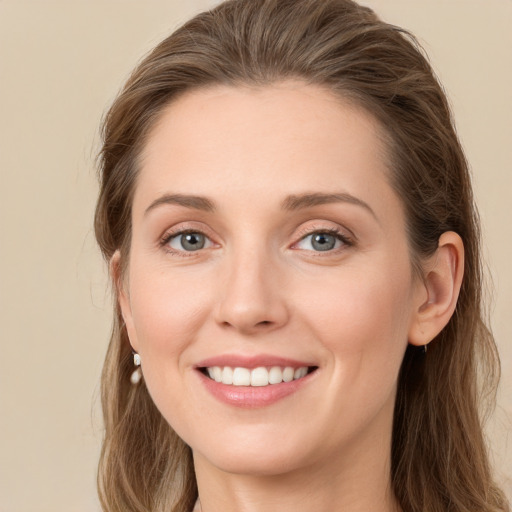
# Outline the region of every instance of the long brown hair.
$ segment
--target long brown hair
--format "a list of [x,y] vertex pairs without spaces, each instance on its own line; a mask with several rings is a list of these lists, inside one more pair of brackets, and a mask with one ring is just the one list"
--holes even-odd
[[[162,42],[139,64],[103,120],[103,147],[100,156],[100,191],[95,220],[96,238],[107,261],[119,249],[125,266],[129,256],[132,198],[138,171],[138,156],[162,109],[182,92],[218,84],[263,86],[289,78],[324,86],[364,108],[379,120],[387,136],[391,182],[405,207],[411,258],[419,273],[421,259],[435,252],[441,233],[452,230],[462,237],[465,249],[465,276],[454,316],[425,353],[411,346],[407,349],[399,377],[392,442],[392,487],[402,509],[408,512],[474,512],[509,511],[506,500],[493,481],[482,430],[482,403],[492,403],[500,369],[494,341],[483,320],[479,222],[474,205],[467,163],[456,134],[447,100],[425,56],[410,33],[382,21],[370,10],[350,0],[230,0],[194,18]],[[109,512],[190,511],[198,494],[189,450],[155,408],[144,383],[132,387],[129,377],[133,369],[130,346],[119,308],[116,304],[113,330],[102,376],[102,401],[105,423],[105,435],[99,469],[98,486],[103,509]]]

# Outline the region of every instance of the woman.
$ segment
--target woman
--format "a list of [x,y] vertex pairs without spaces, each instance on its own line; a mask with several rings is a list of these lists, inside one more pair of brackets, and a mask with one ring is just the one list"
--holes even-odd
[[157,46],[138,66],[105,118],[101,159],[101,188],[96,215],[96,235],[111,269],[117,299],[114,327],[103,375],[103,403],[106,431],[99,471],[100,495],[105,511],[257,511],[262,510],[509,511],[505,498],[493,481],[481,428],[480,397],[493,392],[499,365],[493,340],[482,319],[479,231],[466,162],[453,127],[447,101],[429,65],[410,35],[379,20],[372,11],[347,0],[234,0],[198,16]]

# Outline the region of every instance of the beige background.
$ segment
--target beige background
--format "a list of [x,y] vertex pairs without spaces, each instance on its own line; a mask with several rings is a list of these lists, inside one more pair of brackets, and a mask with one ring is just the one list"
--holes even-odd
[[[101,423],[98,406],[98,381],[110,325],[110,303],[104,267],[96,248],[91,227],[96,190],[94,156],[98,149],[97,122],[138,58],[192,13],[217,3],[210,0],[80,0],[0,0],[0,364],[0,512],[67,512],[100,510],[95,495],[95,469],[101,437]],[[473,169],[476,192],[484,224],[486,255],[496,290],[492,321],[503,359],[503,378],[498,411],[490,429],[497,467],[509,493],[512,497],[512,314],[512,221],[510,202],[512,190],[512,0],[367,0],[384,17],[415,32],[426,47],[451,99],[459,131]]]

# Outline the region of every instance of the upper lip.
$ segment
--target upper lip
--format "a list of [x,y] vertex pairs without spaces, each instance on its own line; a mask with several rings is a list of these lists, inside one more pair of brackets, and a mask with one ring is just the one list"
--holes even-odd
[[271,367],[275,366],[284,367],[291,367],[295,368],[316,366],[310,362],[298,360],[269,354],[249,355],[223,354],[225,355],[214,356],[201,361],[195,365],[198,368],[216,367],[214,366],[224,367],[228,366],[233,368],[238,367],[253,369],[259,367]]

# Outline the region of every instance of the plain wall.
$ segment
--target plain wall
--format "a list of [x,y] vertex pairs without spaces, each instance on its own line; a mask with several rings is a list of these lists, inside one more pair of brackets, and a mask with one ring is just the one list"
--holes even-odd
[[[99,510],[95,487],[95,474],[102,433],[98,394],[100,371],[109,336],[111,309],[105,268],[94,242],[92,229],[93,211],[97,191],[94,157],[98,150],[98,122],[137,60],[156,43],[192,14],[217,2],[204,0],[47,0],[0,0],[0,498],[0,512],[67,512]],[[510,204],[512,189],[512,0],[367,0],[387,20],[413,30],[425,47],[451,99],[458,129],[474,173],[474,185],[484,227],[485,253],[496,290],[492,321],[503,361],[503,377],[498,409],[489,431],[501,480],[512,498],[512,317],[512,272],[510,262],[512,251],[512,220]]]

